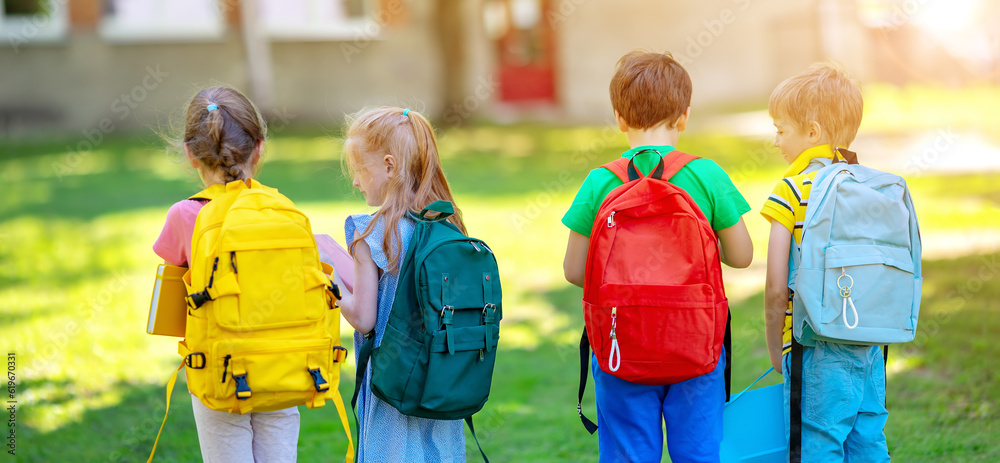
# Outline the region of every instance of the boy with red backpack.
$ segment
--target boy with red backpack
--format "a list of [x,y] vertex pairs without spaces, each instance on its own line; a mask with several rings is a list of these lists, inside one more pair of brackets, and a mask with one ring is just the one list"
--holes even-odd
[[[616,121],[631,147],[621,158],[591,171],[561,222],[571,229],[563,268],[568,281],[584,288],[584,312],[587,329],[581,344],[581,397],[586,378],[587,343],[594,347],[593,355],[600,461],[661,461],[665,421],[669,454],[673,462],[718,462],[722,430],[722,413],[727,393],[727,355],[722,343],[727,331],[728,307],[721,281],[720,260],[733,267],[746,268],[752,260],[752,243],[741,216],[751,209],[725,172],[715,162],[675,151],[679,133],[685,130],[690,112],[691,81],[685,69],[668,53],[634,52],[620,58],[609,88]],[[590,433],[596,427],[580,414]]]

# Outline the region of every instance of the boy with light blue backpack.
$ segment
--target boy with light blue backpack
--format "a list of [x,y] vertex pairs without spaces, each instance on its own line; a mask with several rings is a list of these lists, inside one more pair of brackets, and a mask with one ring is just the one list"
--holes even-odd
[[884,428],[888,415],[885,403],[885,355],[888,344],[912,341],[915,335],[921,290],[920,239],[917,220],[905,181],[900,177],[857,164],[857,156],[846,149],[854,139],[861,121],[863,103],[860,88],[845,72],[829,64],[817,64],[779,84],[770,99],[769,111],[777,131],[774,143],[790,166],[762,207],[761,214],[770,221],[765,298],[765,334],[772,365],[783,372],[786,425],[789,434],[789,462],[889,462]]

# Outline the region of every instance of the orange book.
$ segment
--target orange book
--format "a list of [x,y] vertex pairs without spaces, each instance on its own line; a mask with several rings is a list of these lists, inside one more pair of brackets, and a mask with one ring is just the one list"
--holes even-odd
[[157,270],[150,306],[147,330],[148,334],[180,337],[184,337],[186,324],[187,306],[185,299],[187,293],[183,278],[188,268],[164,264],[160,264]]

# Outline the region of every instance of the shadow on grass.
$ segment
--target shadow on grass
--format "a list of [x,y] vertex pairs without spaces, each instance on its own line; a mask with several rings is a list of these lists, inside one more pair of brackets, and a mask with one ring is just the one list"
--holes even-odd
[[[59,461],[124,462],[143,461],[147,459],[161,422],[165,406],[164,386],[160,385],[140,385],[119,383],[110,387],[124,391],[120,402],[110,407],[86,410],[81,417],[69,424],[49,432],[41,432],[24,424],[18,426],[18,455],[22,461]],[[199,461],[200,453],[189,398],[184,384],[178,384],[171,402],[170,414],[157,451],[157,461]],[[20,412],[22,416],[31,416],[37,408],[33,406],[26,406]],[[24,384],[21,389],[29,391],[43,384]],[[76,400],[72,393],[68,393],[60,399]],[[43,406],[54,404],[59,401],[44,401]]]
[[[1000,451],[994,444],[1000,433],[1000,377],[993,365],[1000,356],[1000,344],[995,342],[1000,330],[1000,253],[924,263],[925,287],[917,336],[911,343],[891,347],[887,399],[890,415],[885,431],[893,458],[907,462],[955,461],[999,461]],[[534,420],[537,432],[551,434],[556,447],[567,450],[563,453],[545,453],[546,445],[535,445],[530,432],[502,436],[501,455],[520,458],[527,454],[505,449],[537,449],[533,456],[561,462],[595,458],[596,439],[590,440],[580,425],[574,409],[579,370],[579,357],[577,345],[543,342],[534,350],[507,350],[499,357],[493,395],[485,413],[493,412],[519,426],[531,426]],[[731,305],[733,342],[733,393],[742,389],[769,367],[763,332],[763,297],[760,293]],[[542,293],[544,298],[559,311],[570,315],[577,329],[582,329],[579,289],[568,285]],[[583,405],[586,415],[594,417],[592,381]],[[782,382],[780,376],[773,373],[756,387]],[[509,389],[522,389],[521,393],[508,395]],[[529,420],[529,410],[537,411]],[[515,411],[524,410],[524,418]]]
[[[18,195],[0,203],[0,213],[9,218],[29,216],[89,219],[105,214],[150,207],[166,207],[199,191],[200,183],[196,175],[180,175],[188,168],[185,162],[165,160],[163,143],[151,135],[108,137],[94,151],[77,153],[67,148],[75,142],[0,142],[0,152],[4,153],[0,166],[7,160],[17,168],[6,178]],[[459,198],[466,195],[489,196],[519,195],[541,192],[572,195],[591,169],[618,156],[627,147],[622,136],[607,138],[600,129],[575,129],[538,126],[513,127],[486,127],[448,132],[447,136],[462,141],[443,143],[443,164],[452,188]],[[338,201],[357,200],[350,180],[343,172],[339,161],[332,152],[328,159],[264,160],[259,178],[263,183],[277,188],[294,201]],[[713,136],[690,136],[681,143],[683,149],[714,159],[725,167],[741,168],[747,154],[758,148],[759,141],[735,137]],[[295,147],[296,136],[306,140],[312,138],[290,132],[275,138],[275,146],[280,150],[285,140]],[[303,149],[323,151],[327,145],[305,143]],[[753,165],[753,171],[771,163],[762,161]],[[157,172],[164,169],[172,175]]]
[[[111,388],[124,390],[121,400],[115,406],[87,410],[77,421],[50,432],[42,432],[23,424],[19,424],[17,454],[22,461],[134,462],[147,460],[165,412],[165,386],[118,383]],[[172,397],[170,411],[156,450],[155,461],[168,462],[201,461],[201,453],[194,419],[191,409],[191,398],[185,382],[180,377]],[[347,447],[347,440],[333,405],[329,401],[326,407],[314,411],[301,406],[301,428],[299,440],[299,461],[342,461]],[[25,390],[43,387],[73,387],[68,381],[60,382],[27,382],[21,386]],[[75,399],[72,393],[67,393],[53,401],[45,401],[45,405],[56,404]],[[349,394],[353,389],[353,383],[341,381],[341,394]],[[20,416],[32,415],[34,406],[19,410]]]

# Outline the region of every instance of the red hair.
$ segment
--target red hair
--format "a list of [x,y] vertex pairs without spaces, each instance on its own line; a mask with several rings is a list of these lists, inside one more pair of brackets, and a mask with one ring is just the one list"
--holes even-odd
[[374,226],[381,217],[385,222],[382,244],[389,261],[389,270],[394,273],[398,267],[401,251],[396,243],[401,243],[398,228],[399,221],[409,212],[418,213],[433,201],[442,200],[451,202],[455,207],[455,214],[447,219],[465,233],[465,226],[442,169],[433,129],[427,119],[417,112],[409,111],[405,116],[403,108],[389,107],[380,107],[363,112],[347,121],[346,138],[344,145],[348,170],[352,175],[360,170],[364,170],[369,159],[379,162],[387,155],[392,156],[395,162],[395,167],[385,185],[383,202],[369,225],[357,238],[347,237],[350,251],[353,255],[355,245],[374,231]]

